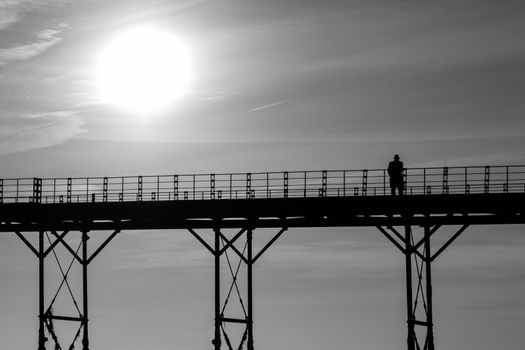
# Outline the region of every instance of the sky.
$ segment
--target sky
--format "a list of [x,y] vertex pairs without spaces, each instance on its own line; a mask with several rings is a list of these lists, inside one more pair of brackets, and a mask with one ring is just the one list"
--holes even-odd
[[[396,152],[408,167],[525,164],[525,71],[524,54],[525,6],[522,1],[448,0],[436,2],[377,0],[314,1],[310,0],[137,1],[133,0],[0,0],[0,178],[144,175],[188,173],[384,168]],[[373,228],[334,228],[330,229],[295,229],[285,233],[255,266],[255,343],[258,349],[367,349],[404,348],[406,335],[403,256]],[[90,266],[90,334],[92,349],[209,349],[213,331],[212,257],[188,232],[122,232]],[[521,226],[470,227],[434,264],[435,330],[437,348],[485,349],[519,347],[525,323],[525,241]],[[186,51],[188,78],[178,99],[156,110],[133,110],[102,97],[98,70],[101,54],[123,35],[143,26],[176,37]],[[37,261],[15,235],[0,236],[0,342],[5,349],[33,349],[37,341]],[[131,55],[119,57],[129,86],[142,75]],[[272,233],[258,230],[259,245]],[[446,228],[438,240],[450,236],[455,228]]]

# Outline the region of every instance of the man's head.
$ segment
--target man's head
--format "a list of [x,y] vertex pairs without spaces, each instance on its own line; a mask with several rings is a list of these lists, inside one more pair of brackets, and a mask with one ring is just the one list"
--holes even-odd
[[393,159],[395,160],[399,160],[400,159],[399,155],[396,154]]

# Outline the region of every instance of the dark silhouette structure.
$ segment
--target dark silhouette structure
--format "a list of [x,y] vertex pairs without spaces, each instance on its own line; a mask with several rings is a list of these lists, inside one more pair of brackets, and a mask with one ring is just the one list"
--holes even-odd
[[[212,342],[214,350],[240,348],[254,349],[253,328],[253,266],[286,230],[297,227],[375,227],[405,256],[407,315],[407,350],[434,350],[434,326],[432,302],[432,264],[468,227],[478,225],[525,224],[525,166],[484,167],[424,168],[404,169],[406,196],[391,196],[388,190],[386,169],[352,171],[348,170],[292,172],[172,175],[124,177],[0,179],[0,232],[13,233],[37,256],[39,287],[39,326],[38,349],[45,350],[47,342],[60,343],[52,322],[75,322],[80,325],[74,339],[82,337],[82,350],[89,350],[88,319],[88,266],[117,234],[127,230],[183,229],[193,235],[214,258],[214,333]],[[76,262],[81,266],[82,276],[81,302],[74,302],[77,313],[73,315],[57,315],[53,310],[55,299],[47,300],[44,291],[44,270],[50,254],[54,256],[60,266],[61,280],[58,291],[66,285],[75,300],[67,281],[72,265]],[[259,228],[275,228],[275,235],[261,247],[254,247],[253,236]],[[445,243],[432,248],[432,237],[444,226],[458,227],[453,235],[444,239]],[[240,344],[232,344],[225,326],[228,322],[243,325]],[[60,244],[72,255],[69,267],[61,265],[53,250]],[[96,235],[105,230],[111,232],[99,246],[88,251],[88,235]],[[242,318],[230,310],[232,296],[238,297],[243,314]],[[246,286],[241,286],[237,275],[246,272]],[[225,290],[221,287],[224,277],[230,281],[230,288]],[[37,244],[32,244],[27,235],[37,235]],[[220,271],[223,264],[228,267],[226,276]],[[211,240],[202,234],[206,230],[211,231]]]
[[394,195],[396,194],[396,188],[400,196],[403,194],[404,184],[403,173],[404,167],[403,162],[400,161],[400,157],[396,154],[393,161],[390,162],[387,170],[390,177],[390,182],[391,194]]

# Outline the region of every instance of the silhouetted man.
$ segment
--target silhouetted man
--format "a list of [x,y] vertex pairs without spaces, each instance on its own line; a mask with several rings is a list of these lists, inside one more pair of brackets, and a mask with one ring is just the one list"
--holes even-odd
[[403,186],[404,188],[403,179],[403,162],[399,161],[400,157],[396,154],[393,161],[390,162],[387,170],[390,177],[391,194],[395,196],[397,188],[399,195],[403,195]]

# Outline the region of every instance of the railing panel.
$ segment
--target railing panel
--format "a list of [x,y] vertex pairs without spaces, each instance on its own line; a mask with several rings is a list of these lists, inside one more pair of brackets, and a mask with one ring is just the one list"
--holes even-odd
[[[373,169],[371,170],[340,170],[294,171],[254,173],[198,174],[185,174],[150,176],[102,177],[80,178],[53,178],[35,179],[31,178],[9,179],[0,179],[0,203],[64,203],[150,201],[196,200],[219,200],[283,198],[366,196],[381,196],[390,195],[389,178],[385,169]],[[487,166],[412,168],[405,169],[405,194],[410,195],[467,194],[496,193],[525,193],[525,166],[518,166]]]

